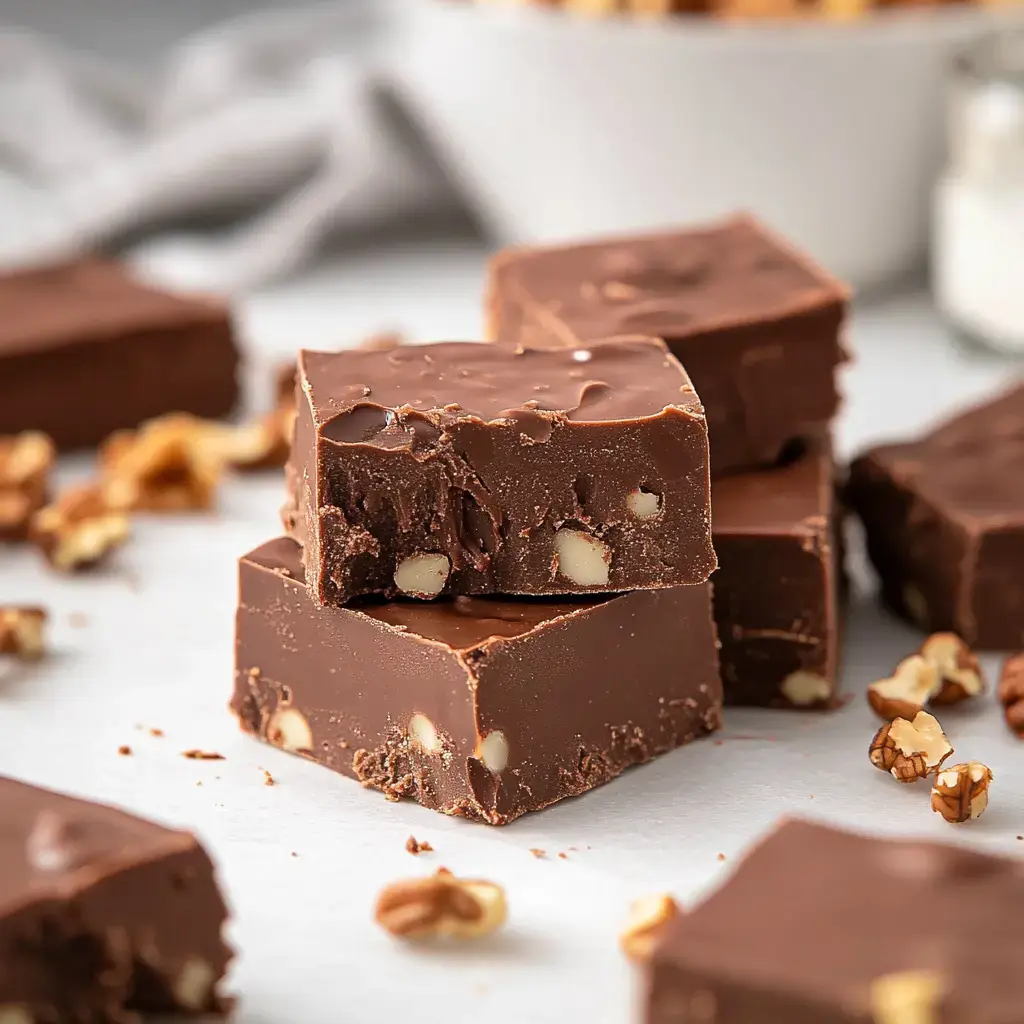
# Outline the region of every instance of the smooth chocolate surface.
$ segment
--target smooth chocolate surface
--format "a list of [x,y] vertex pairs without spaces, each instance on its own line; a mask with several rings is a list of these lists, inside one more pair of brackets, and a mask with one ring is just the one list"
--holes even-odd
[[836,695],[840,634],[838,598],[843,553],[838,539],[841,518],[835,502],[835,469],[829,441],[824,436],[810,442],[803,455],[788,465],[719,479],[713,484],[713,535],[720,566],[713,580],[726,702],[730,704],[793,707],[826,707]]
[[705,901],[670,924],[649,965],[645,1022],[649,1024],[870,1024],[1018,1024],[1024,1004],[1024,976],[1019,967],[1024,940],[1024,862],[940,844],[870,838],[803,821],[784,822],[747,856],[729,880]]
[[0,275],[0,435],[32,429],[48,433],[62,450],[95,445],[116,429],[131,427],[165,412],[183,411],[206,417],[224,416],[235,404],[238,392],[235,376],[239,357],[228,309],[212,300],[180,297],[148,287],[133,279],[122,263],[90,258],[43,268]]
[[864,523],[868,552],[881,580],[883,596],[891,607],[929,632],[953,630],[971,645],[997,649],[1024,647],[1024,386],[1018,386],[952,419],[918,440],[876,447],[861,455],[851,466],[848,489],[850,504]]
[[714,476],[774,463],[792,440],[815,434],[836,413],[839,401],[834,372],[845,356],[839,339],[848,296],[844,288],[804,257],[796,253],[750,218],[742,215],[706,227],[654,235],[616,238],[557,247],[506,250],[492,261],[488,301],[491,338],[516,347],[575,347],[604,337],[640,333],[663,338],[687,370],[707,412]]
[[428,602],[365,603],[344,608],[316,606],[305,585],[299,547],[282,537],[241,558],[234,707],[243,729],[354,778],[394,799],[408,797],[439,811],[497,825],[609,781],[626,769],[718,728],[722,701],[708,584],[559,602],[465,597]]
[[151,1013],[219,1013],[227,1008],[215,990],[232,955],[220,936],[227,914],[209,858],[192,834],[168,829],[114,809],[0,777],[0,1020],[49,1024],[133,1024]]
[[[703,410],[683,369],[658,340],[624,339],[585,350],[515,352],[492,345],[456,343],[399,347],[387,351],[303,352],[300,356],[297,424],[289,471],[290,501],[285,513],[285,526],[305,547],[306,573],[317,601],[339,605],[361,595],[514,594],[546,595],[677,586],[706,581],[716,564],[711,542],[707,436]],[[431,561],[437,574],[416,584],[418,568]]]

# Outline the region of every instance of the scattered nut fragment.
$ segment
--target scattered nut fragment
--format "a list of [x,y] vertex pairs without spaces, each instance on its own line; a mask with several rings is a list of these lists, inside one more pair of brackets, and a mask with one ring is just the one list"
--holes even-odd
[[422,598],[432,598],[441,593],[447,581],[451,566],[449,559],[444,554],[432,553],[418,553],[405,558],[398,566],[394,574],[394,581],[399,590],[410,596]]
[[921,711],[914,718],[912,722],[902,718],[898,718],[882,726],[875,735],[870,748],[870,762],[881,770],[890,772],[894,778],[903,783],[912,783],[938,770],[953,751],[938,721],[927,712]]
[[1004,714],[1007,725],[1018,737],[1024,739],[1024,651],[1007,659],[1003,666],[998,691],[998,697],[1004,709]]
[[429,841],[418,841],[414,836],[410,835],[405,844],[405,850],[412,855],[419,855],[420,853],[433,852],[433,848]]
[[985,691],[985,681],[979,661],[964,641],[956,633],[934,633],[928,637],[918,653],[933,666],[939,679],[939,690],[929,698],[936,704],[953,704],[980,694]]
[[477,755],[491,772],[497,774],[503,771],[507,767],[509,756],[509,745],[503,733],[499,730],[493,730],[488,735],[478,742]]
[[310,726],[304,715],[294,707],[283,706],[277,708],[269,718],[266,728],[266,738],[273,745],[290,752],[310,752],[313,748],[313,738]]
[[620,947],[629,959],[637,963],[642,963],[648,960],[658,940],[668,924],[679,915],[679,907],[673,898],[665,893],[643,897],[631,905],[627,925],[619,936]]
[[88,484],[69,489],[59,496],[56,502],[41,509],[33,516],[29,537],[53,567],[61,571],[69,571],[95,566],[127,540],[130,534],[129,519],[123,510],[111,505],[102,489],[96,485]]
[[833,686],[827,679],[815,673],[804,670],[796,670],[788,675],[780,685],[780,691],[783,697],[791,704],[796,707],[809,707],[822,704],[829,700],[832,694]]
[[912,720],[939,688],[942,684],[934,666],[921,655],[912,655],[899,663],[892,677],[871,683],[867,689],[867,697],[872,707],[881,718],[890,721],[896,718]]
[[32,515],[47,502],[49,473],[55,461],[55,448],[49,437],[39,432],[29,431],[13,436],[0,437],[0,540],[24,540],[28,535]]
[[579,530],[563,527],[557,531],[554,538],[555,570],[575,584],[582,586],[606,586],[609,581],[609,569],[611,561],[611,552],[608,546],[599,539]]
[[941,998],[944,986],[941,977],[933,971],[923,970],[909,970],[881,976],[873,981],[871,990],[872,1018],[875,1024],[938,1024]]
[[0,654],[5,655],[9,654],[24,660],[34,660],[40,658],[45,651],[44,629],[47,619],[47,613],[43,608],[31,606],[0,606]]
[[448,872],[439,872],[430,877],[397,882],[386,887],[378,897],[375,913],[376,922],[392,935],[410,939],[445,937],[468,939],[483,937],[499,928],[507,919],[507,905],[502,887],[488,881],[459,879]]
[[222,461],[232,468],[244,471],[253,471],[283,467],[289,457],[296,416],[293,400],[251,422],[238,426],[208,424],[211,450],[216,451]]
[[628,511],[635,517],[639,519],[649,519],[657,516],[661,510],[661,497],[656,493],[648,491],[643,488],[638,488],[627,495],[626,503]]
[[133,752],[131,747],[128,745],[122,745],[118,747],[118,751],[119,756],[132,756]]
[[210,508],[225,466],[221,440],[224,428],[220,425],[206,422],[187,414],[176,413],[160,417],[144,424],[136,431],[120,431],[110,436],[100,449],[99,463],[105,496],[114,508],[149,511],[179,511]]
[[952,823],[962,823],[978,817],[987,809],[990,783],[993,777],[991,770],[982,763],[974,761],[956,765],[942,771],[937,776],[932,791],[931,804],[933,811],[940,813],[945,820]]
[[200,749],[190,749],[182,752],[182,756],[187,759],[209,761],[225,760],[226,758],[221,753],[204,751]]

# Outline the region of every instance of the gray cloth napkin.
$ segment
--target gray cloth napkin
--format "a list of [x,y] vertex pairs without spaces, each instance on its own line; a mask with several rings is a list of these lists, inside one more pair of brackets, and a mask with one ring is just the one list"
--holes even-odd
[[132,72],[68,50],[50,40],[20,32],[0,33],[0,165],[18,186],[18,230],[7,230],[0,255],[6,264],[32,262],[89,249],[162,226],[213,214],[237,216],[232,228],[212,236],[199,233],[161,237],[159,246],[137,248],[138,261],[183,287],[236,291],[290,273],[308,260],[330,234],[361,229],[420,210],[456,204],[448,184],[395,113],[376,54],[386,18],[381,4],[346,1],[306,9],[249,15],[201,34],[185,43],[152,73]]

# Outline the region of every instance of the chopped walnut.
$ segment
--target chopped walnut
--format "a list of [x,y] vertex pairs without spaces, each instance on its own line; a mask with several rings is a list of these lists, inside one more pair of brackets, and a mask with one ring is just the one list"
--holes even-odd
[[211,508],[226,462],[218,440],[224,427],[219,424],[208,423],[186,414],[170,414],[145,423],[136,431],[119,431],[109,437],[100,449],[99,462],[104,492],[111,505],[118,508],[147,511],[179,511]]
[[679,913],[679,907],[673,898],[665,893],[641,898],[632,904],[626,926],[620,935],[620,947],[629,959],[638,963],[643,963],[649,959],[658,940],[668,925]]
[[918,653],[936,669],[940,684],[939,689],[930,698],[935,704],[953,704],[981,694],[985,689],[985,681],[979,661],[964,641],[954,633],[937,633],[927,638]]
[[993,777],[991,770],[982,763],[974,761],[956,765],[942,771],[937,775],[932,791],[931,803],[933,811],[940,813],[945,820],[952,823],[962,823],[980,816],[987,809],[990,784]]
[[283,467],[289,457],[296,415],[293,403],[280,406],[252,422],[238,426],[210,424],[210,443],[227,466],[243,471],[253,471]]
[[40,658],[45,651],[44,630],[47,614],[42,607],[23,606],[0,606],[0,654],[11,655],[24,660],[32,660]]
[[112,507],[100,486],[89,484],[69,489],[59,496],[56,502],[38,511],[32,519],[30,538],[54,568],[63,571],[71,571],[96,565],[127,540],[130,534],[130,523],[124,510]]
[[47,435],[31,431],[8,437],[0,437],[0,540],[24,540],[28,535],[32,515],[47,502],[49,475],[55,460],[55,447]]
[[433,852],[433,848],[429,841],[420,841],[410,834],[405,844],[405,851],[413,855],[418,855],[422,853]]
[[941,686],[941,681],[934,665],[920,655],[912,655],[899,663],[892,677],[871,683],[867,689],[868,701],[879,716],[888,721],[898,718],[912,720],[924,707]]
[[998,697],[1004,709],[1005,720],[1010,729],[1019,737],[1024,739],[1024,651],[1010,658],[1004,663],[998,689]]
[[378,897],[375,913],[376,923],[395,936],[412,939],[439,937],[449,937],[470,939],[482,937],[498,929],[507,918],[507,906],[503,889],[490,881],[460,879],[441,868],[434,876],[394,883],[386,887]]
[[903,783],[912,783],[938,770],[953,751],[938,721],[926,712],[920,711],[911,722],[900,717],[882,726],[875,735],[870,748],[870,760],[878,769],[890,772],[894,778]]

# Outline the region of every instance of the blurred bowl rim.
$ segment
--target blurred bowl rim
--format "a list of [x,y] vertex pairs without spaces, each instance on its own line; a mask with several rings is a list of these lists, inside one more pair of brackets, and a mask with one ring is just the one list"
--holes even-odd
[[1024,3],[940,3],[876,9],[853,17],[827,17],[820,13],[788,18],[724,18],[713,15],[691,13],[655,15],[621,13],[591,14],[524,0],[412,0],[422,5],[445,10],[451,17],[489,21],[494,25],[556,32],[571,29],[575,36],[582,32],[594,38],[684,40],[704,43],[747,44],[758,46],[771,39],[783,39],[787,42],[819,44],[824,41],[878,39],[933,38],[1001,25],[1024,24]]

